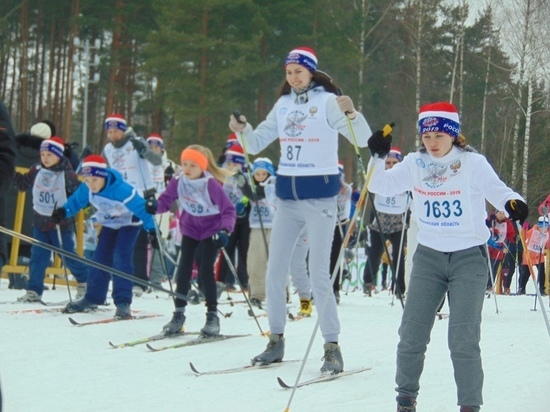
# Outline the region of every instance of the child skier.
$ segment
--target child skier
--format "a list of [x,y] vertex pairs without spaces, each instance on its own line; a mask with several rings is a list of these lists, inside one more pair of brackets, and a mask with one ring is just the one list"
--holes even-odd
[[265,299],[265,280],[267,268],[267,261],[268,257],[266,248],[268,248],[275,211],[274,201],[276,200],[274,193],[274,186],[271,182],[276,173],[273,165],[270,159],[261,157],[254,160],[252,167],[252,178],[254,179],[255,193],[252,192],[252,188],[247,184],[242,188],[244,196],[256,201],[251,203],[251,208],[249,216],[250,232],[250,236],[249,247],[247,257],[247,268],[249,279],[249,290],[250,302],[254,305],[261,308],[261,304]]
[[[178,178],[172,179],[158,201],[158,205],[148,205],[148,213],[166,213],[178,199],[182,213],[179,222],[182,234],[180,263],[177,269],[177,293],[187,296],[190,288],[190,282],[194,261],[197,260],[201,287],[206,300],[207,313],[205,326],[200,331],[206,337],[219,335],[220,325],[217,313],[217,290],[213,267],[219,248],[226,245],[230,233],[234,228],[236,213],[233,204],[222,188],[221,184],[229,172],[217,167],[210,150],[200,145],[191,145],[181,153],[182,174]],[[185,321],[186,300],[175,298],[175,310],[171,321],[162,328],[165,335],[174,335],[180,333]]]
[[[94,261],[131,275],[133,273],[132,256],[138,234],[142,227],[149,233],[149,240],[154,247],[158,246],[153,219],[145,210],[145,201],[131,185],[124,180],[118,171],[108,168],[106,160],[99,155],[90,155],[84,159],[80,173],[86,181],[66,202],[63,206],[55,209],[51,217],[56,223],[74,215],[90,203],[98,210],[95,216],[102,227],[94,254]],[[91,267],[88,278],[88,287],[85,295],[82,299],[69,303],[65,309],[65,313],[84,312],[95,308],[105,302],[111,277],[110,273]],[[132,281],[113,275],[113,290],[112,295],[116,308],[115,319],[123,320],[131,319]]]
[[[246,264],[248,257],[247,257],[250,241],[250,232],[249,215],[251,210],[250,197],[244,195],[241,187],[245,184],[241,179],[248,179],[241,173],[246,172],[247,166],[243,149],[238,142],[233,142],[225,152],[225,160],[224,167],[231,173],[225,180],[223,186],[226,193],[233,203],[236,209],[237,216],[234,230],[231,234],[226,249],[232,263],[237,271],[238,279],[234,279],[234,276],[227,263],[223,258],[220,264],[219,275],[219,280],[225,283],[227,291],[235,291],[235,282],[238,281],[243,288],[248,289],[249,277]],[[241,176],[237,182],[237,175]]]
[[369,149],[375,156],[370,166],[374,168],[369,190],[374,193],[389,196],[407,191],[413,192],[414,209],[419,225],[418,244],[399,333],[400,339],[397,350],[397,369],[396,374],[398,411],[415,411],[416,399],[426,351],[438,307],[448,290],[450,312],[448,340],[461,412],[479,411],[482,404],[483,371],[480,353],[481,313],[487,281],[488,262],[485,244],[490,233],[485,223],[485,199],[500,210],[506,210],[512,219],[522,221],[527,217],[528,208],[519,194],[515,193],[502,182],[484,157],[474,152],[459,133],[459,114],[453,104],[441,102],[424,105],[420,110],[418,127],[422,145],[417,152],[411,153],[390,170],[384,170],[384,158],[390,150],[391,137],[384,138],[382,131],[375,132],[369,140]]
[[[122,175],[124,180],[137,189],[139,195],[143,196],[148,201],[155,201],[155,189],[152,177],[150,172],[149,165],[160,166],[163,162],[161,154],[155,152],[143,138],[137,136],[131,127],[127,126],[126,119],[120,114],[115,113],[106,118],[105,125],[109,142],[105,145],[102,154],[107,161],[109,167],[115,169]],[[134,249],[133,259],[134,277],[147,281],[148,234],[144,230],[139,233]],[[136,283],[133,288],[133,292],[136,297],[140,297],[146,290],[145,286]]]
[[[52,219],[52,213],[57,203],[61,205],[76,191],[80,183],[68,160],[64,155],[64,143],[62,139],[54,136],[41,142],[40,146],[40,155],[41,163],[33,165],[27,174],[16,173],[15,185],[21,192],[32,188],[33,202],[33,238],[60,248],[56,224],[59,224],[63,249],[75,254],[74,233],[74,226],[73,219],[66,218],[57,222]],[[44,288],[45,271],[50,262],[51,252],[38,246],[32,245],[31,250],[31,256],[29,266],[29,279],[26,294],[17,299],[23,302],[34,302],[41,301]],[[83,263],[67,258],[65,262],[70,271],[77,280],[78,284],[76,297],[80,298],[84,296],[88,271],[87,267]]]

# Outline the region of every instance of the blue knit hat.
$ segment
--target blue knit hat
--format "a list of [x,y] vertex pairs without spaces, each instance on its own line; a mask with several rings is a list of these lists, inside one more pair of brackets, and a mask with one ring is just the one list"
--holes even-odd
[[271,160],[268,158],[264,157],[260,157],[260,158],[255,159],[252,166],[252,173],[253,173],[258,170],[265,170],[272,176],[276,176],[276,172]]

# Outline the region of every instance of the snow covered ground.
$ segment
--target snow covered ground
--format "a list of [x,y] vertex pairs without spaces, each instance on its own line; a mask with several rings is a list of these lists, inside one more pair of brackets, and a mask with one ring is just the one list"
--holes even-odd
[[[172,302],[161,295],[150,294],[134,301],[133,310],[164,315],[157,318],[81,327],[70,325],[67,315],[56,313],[24,313],[15,311],[45,307],[33,304],[0,304],[0,377],[4,401],[4,412],[123,411],[284,411],[292,392],[279,388],[276,379],[277,375],[293,385],[300,363],[290,363],[274,368],[223,375],[195,376],[188,365],[191,360],[199,370],[237,367],[246,364],[265,347],[267,339],[261,336],[254,320],[248,316],[245,304],[228,305],[224,294],[219,307],[223,312],[232,312],[232,316],[222,320],[222,333],[251,335],[243,338],[151,353],[144,345],[120,349],[112,349],[107,342],[119,343],[158,333],[171,316]],[[340,342],[347,370],[370,365],[372,370],[333,381],[299,388],[296,392],[289,411],[360,411],[375,412],[395,410],[394,374],[397,331],[402,311],[400,305],[390,306],[391,298],[386,291],[368,299],[359,292],[343,295],[339,309],[342,331]],[[533,312],[534,300],[532,296],[498,296],[500,314],[496,314],[494,299],[487,299],[484,309],[482,345],[485,375],[484,395],[485,401],[484,412],[550,412],[550,341],[539,306]],[[418,412],[457,411],[454,379],[446,341],[447,320],[437,320],[432,333],[418,403]],[[302,359],[317,317],[295,322],[287,322],[285,359]],[[301,380],[316,376],[321,365],[322,339],[318,333]],[[204,306],[188,306],[186,327],[189,332],[199,330],[204,324]],[[24,292],[7,289],[7,280],[0,282],[0,301],[14,300]],[[67,299],[67,291],[58,287],[56,291],[46,291],[43,299],[54,302]],[[75,314],[74,318],[82,321],[113,316],[111,308],[109,313]],[[157,346],[191,338],[179,338],[152,343]],[[268,329],[266,317],[258,319],[264,331]],[[293,294],[293,312],[298,304],[298,298]],[[240,295],[231,294],[234,300],[241,300]]]

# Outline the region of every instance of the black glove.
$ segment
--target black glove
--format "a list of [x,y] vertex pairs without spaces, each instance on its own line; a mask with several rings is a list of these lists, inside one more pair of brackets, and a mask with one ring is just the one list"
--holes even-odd
[[154,215],[156,212],[158,205],[158,203],[153,194],[145,199],[145,211],[149,214]]
[[164,180],[166,185],[168,185],[168,184],[172,178],[175,172],[174,168],[172,166],[168,166],[164,171]]
[[82,151],[80,155],[80,160],[82,160],[93,153],[92,149],[90,145],[87,145]]
[[370,151],[372,156],[377,155],[380,157],[386,156],[389,152],[391,148],[392,137],[390,133],[384,137],[382,130],[375,131],[368,141],[368,147]]
[[65,208],[61,207],[57,208],[55,208],[51,215],[52,221],[56,224],[60,224],[65,218],[66,220],[67,214]]
[[234,176],[238,187],[241,188],[242,188],[247,184],[247,180],[245,175],[241,172],[239,172]]
[[24,175],[16,171],[13,182],[13,187],[19,190],[19,188],[22,184],[24,179]]
[[229,234],[226,230],[222,229],[216,234],[212,236],[212,239],[214,244],[217,248],[221,248],[226,246],[228,243],[229,238]]
[[147,150],[145,144],[142,140],[134,138],[130,138],[130,140],[134,148],[138,153],[141,157]]
[[508,213],[511,220],[519,221],[521,225],[525,221],[528,216],[529,210],[527,204],[521,200],[517,199],[513,199],[515,200],[510,200],[505,203],[505,208]]
[[157,236],[156,231],[150,231],[152,232],[148,232],[148,237],[147,235],[148,241],[148,242],[151,246],[154,249],[159,250],[160,248],[159,241]]

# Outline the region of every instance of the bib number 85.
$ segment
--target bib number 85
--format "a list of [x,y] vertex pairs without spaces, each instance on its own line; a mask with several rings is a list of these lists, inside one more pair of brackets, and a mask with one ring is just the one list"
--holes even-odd
[[451,203],[448,201],[438,202],[440,201],[433,201],[431,202],[427,200],[423,203],[426,207],[426,217],[441,218],[439,217],[448,218],[452,215],[451,214],[457,217],[461,216],[463,213],[460,200],[455,200]]

